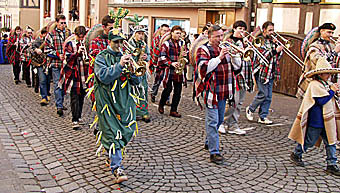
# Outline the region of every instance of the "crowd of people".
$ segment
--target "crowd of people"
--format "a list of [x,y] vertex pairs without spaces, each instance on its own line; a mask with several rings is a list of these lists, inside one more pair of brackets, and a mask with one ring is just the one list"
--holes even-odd
[[[272,98],[273,83],[280,78],[279,62],[285,50],[275,37],[274,23],[269,21],[264,23],[261,29],[249,35],[245,21],[236,21],[230,30],[217,24],[204,27],[201,34],[195,36],[195,41],[191,42],[181,26],[171,26],[164,24],[153,34],[150,49],[145,40],[147,29],[136,20],[132,36],[128,38],[119,26],[120,21],[123,17],[111,13],[103,18],[101,24],[87,30],[85,26],[77,26],[72,34],[67,28],[65,15],[58,15],[54,23],[41,29],[34,38],[32,29],[28,28],[23,30],[18,26],[12,31],[8,41],[6,54],[13,67],[14,83],[20,84],[19,76],[22,69],[22,79],[28,87],[34,87],[36,93],[40,92],[42,106],[48,105],[51,101],[50,85],[53,81],[54,100],[58,115],[62,117],[66,108],[63,104],[65,94],[70,94],[72,117],[72,129],[77,130],[82,129],[82,112],[85,96],[88,95],[92,103],[92,109],[97,112],[90,127],[94,129],[98,154],[105,150],[108,162],[117,183],[127,180],[122,163],[124,149],[133,136],[138,133],[138,121],[150,122],[148,87],[151,86],[151,102],[155,103],[160,85],[163,87],[158,104],[158,113],[165,114],[165,105],[171,106],[169,116],[181,119],[179,108],[183,86],[187,87],[187,82],[193,82],[193,100],[205,110],[205,125],[206,135],[204,147],[210,154],[210,161],[220,165],[225,161],[219,147],[219,135],[227,133],[241,135],[247,134],[240,126],[239,121],[242,106],[247,92],[254,92],[257,85],[257,94],[251,103],[246,107],[246,116],[249,121],[254,121],[254,114],[258,108],[259,118],[257,122],[261,124],[273,124],[268,117]],[[297,166],[304,166],[302,154],[322,139],[327,151],[327,172],[340,176],[340,170],[336,164],[335,146],[340,137],[340,122],[336,118],[339,112],[337,104],[338,76],[331,76],[339,72],[338,63],[339,43],[330,41],[336,27],[332,24],[326,23],[317,28],[318,37],[308,47],[303,72],[299,84],[299,92],[304,99],[289,136],[299,144],[292,153],[290,158]],[[154,76],[153,83],[147,81],[150,75]],[[252,46],[255,41],[260,41],[256,47]]]

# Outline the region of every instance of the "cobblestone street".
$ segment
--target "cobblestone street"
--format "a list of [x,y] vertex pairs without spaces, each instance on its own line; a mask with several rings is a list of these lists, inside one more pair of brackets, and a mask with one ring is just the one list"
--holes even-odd
[[39,106],[40,96],[23,83],[15,85],[12,76],[12,69],[10,65],[0,65],[0,170],[0,193],[5,192],[120,192],[297,192],[340,192],[340,179],[326,174],[325,151],[313,148],[303,157],[307,167],[297,167],[290,162],[289,156],[296,144],[287,138],[289,130],[299,106],[299,101],[292,97],[274,94],[271,114],[269,118],[275,121],[273,125],[266,126],[246,121],[245,115],[245,109],[254,95],[249,94],[242,110],[240,127],[247,130],[246,136],[228,135],[220,135],[220,147],[225,160],[224,165],[216,165],[209,162],[209,153],[203,149],[205,135],[204,128],[204,113],[191,100],[191,84],[184,91],[178,111],[183,115],[181,119],[169,117],[169,107],[165,107],[165,115],[160,115],[157,111],[157,105],[150,104],[150,110],[152,118],[151,123],[139,122],[139,133],[127,147],[126,158],[122,161],[130,180],[118,185],[113,183],[113,177],[110,170],[104,163],[104,156],[96,157],[95,137],[88,125],[92,122],[95,113],[91,112],[90,103],[87,99],[84,107],[83,118],[87,124],[79,132],[71,129],[71,117],[70,98],[66,95],[64,104],[68,109],[63,117],[57,116],[54,100],[46,107]]

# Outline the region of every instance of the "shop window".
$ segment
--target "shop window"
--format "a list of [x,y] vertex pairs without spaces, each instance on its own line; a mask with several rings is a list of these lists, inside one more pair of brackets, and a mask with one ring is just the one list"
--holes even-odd
[[155,19],[155,25],[154,32],[163,24],[167,24],[171,27],[170,28],[176,25],[178,25],[182,27],[182,29],[183,29],[187,32],[189,32],[190,28],[190,22],[189,20],[181,19]]

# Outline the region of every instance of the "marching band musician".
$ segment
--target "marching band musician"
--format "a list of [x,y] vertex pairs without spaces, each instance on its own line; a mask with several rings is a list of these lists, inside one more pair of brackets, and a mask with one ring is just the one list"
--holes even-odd
[[256,83],[258,88],[258,92],[250,105],[246,109],[246,116],[249,121],[251,121],[254,119],[253,114],[259,106],[260,110],[259,111],[259,117],[258,122],[262,124],[272,124],[272,121],[267,118],[272,99],[272,93],[273,83],[275,79],[279,80],[280,76],[279,61],[283,54],[283,46],[278,46],[274,40],[270,37],[274,34],[274,23],[267,21],[262,26],[263,33],[262,34],[264,40],[264,44],[258,49],[266,58],[269,63],[267,65],[262,59],[255,60],[254,69],[253,73],[255,77]]
[[[331,39],[333,35],[336,28],[335,24],[329,23],[324,23],[324,24],[318,27],[318,32],[320,33],[320,37],[309,46],[305,57],[304,64],[303,72],[300,78],[298,85],[297,97],[303,97],[305,91],[306,91],[308,84],[310,81],[310,79],[305,79],[305,73],[310,72],[308,71],[314,70],[317,62],[320,57],[326,57],[326,60],[334,67],[339,67],[339,59],[338,54],[340,51],[340,43],[334,42],[333,43]],[[340,79],[336,80],[339,81]],[[336,43],[336,45],[333,44]]]
[[205,117],[206,139],[204,148],[210,152],[210,161],[216,164],[223,164],[224,159],[219,150],[219,137],[218,128],[223,123],[226,101],[231,102],[233,95],[233,85],[231,75],[232,77],[231,61],[228,47],[221,48],[220,44],[223,39],[223,32],[220,26],[214,25],[209,28],[208,33],[209,41],[198,48],[196,60],[195,84],[195,98],[202,96],[205,104]]
[[64,49],[66,63],[63,66],[61,72],[61,77],[59,83],[59,87],[63,88],[65,93],[70,93],[71,106],[72,116],[72,127],[75,131],[81,129],[80,125],[81,119],[82,110],[86,93],[85,91],[87,87],[85,83],[88,77],[88,71],[89,65],[86,60],[87,54],[86,50],[84,43],[84,37],[86,34],[86,28],[83,26],[79,26],[75,28],[75,40],[66,41]]
[[[46,64],[40,64],[40,65],[36,67],[37,71],[38,71],[39,81],[40,94],[42,98],[42,99],[40,102],[41,106],[45,106],[48,105],[49,101],[50,91],[50,74],[45,74],[50,72],[51,71],[45,72],[45,70]],[[36,39],[32,44],[32,51],[35,52],[33,55],[36,54],[40,55],[43,54],[42,44],[44,44],[44,41],[47,34],[48,33],[47,28],[48,27],[43,27],[45,28],[42,28],[39,35]],[[42,62],[44,62],[46,63],[46,60]]]
[[6,54],[9,60],[10,64],[14,65],[13,66],[13,71],[15,84],[20,84],[18,83],[22,81],[19,80],[20,70],[21,72],[20,57],[20,46],[19,42],[21,33],[22,31],[20,26],[16,26],[16,27],[12,33],[10,35],[6,52]]
[[49,33],[47,35],[45,39],[46,44],[45,48],[45,52],[50,60],[50,64],[49,64],[52,69],[52,75],[54,86],[54,91],[57,110],[57,114],[60,116],[64,115],[63,114],[63,110],[67,110],[66,109],[63,105],[64,99],[64,93],[62,89],[58,87],[58,83],[60,78],[60,73],[63,62],[64,61],[63,44],[67,37],[67,34],[65,29],[66,27],[66,17],[63,15],[59,15],[55,18],[57,23],[55,29],[54,29]]
[[20,60],[22,64],[23,70],[23,76],[25,80],[27,87],[30,88],[31,86],[30,66],[30,56],[29,51],[33,41],[33,33],[32,29],[28,28],[27,28],[25,33],[21,36],[19,43],[20,43],[20,49],[21,51]]
[[[245,61],[243,56],[242,58],[240,53],[231,53],[232,61],[231,59],[235,80],[236,78],[234,101],[235,99],[235,104],[228,107],[228,111],[226,112],[225,123],[220,125],[219,132],[223,134],[227,131],[225,130],[228,129],[228,133],[233,134],[237,134],[239,135],[246,134],[246,131],[240,129],[238,125],[241,107],[245,99],[246,92],[252,92],[254,84],[253,80],[252,69],[252,65],[251,61]],[[232,35],[226,40],[234,45],[235,45],[243,50],[247,47],[243,41],[243,34],[247,29],[247,24],[243,21],[236,21],[233,25]]]
[[108,37],[109,43],[108,47],[97,55],[94,66],[95,77],[94,88],[95,101],[98,120],[98,128],[99,130],[97,134],[99,146],[97,152],[101,152],[101,148],[105,148],[109,155],[111,162],[110,167],[115,178],[115,183],[119,183],[127,180],[128,179],[122,167],[122,151],[133,136],[134,132],[138,132],[136,118],[136,105],[132,86],[140,85],[140,78],[131,73],[126,70],[131,58],[131,54],[122,55],[122,42],[127,38],[116,28],[115,28],[109,32]]
[[[143,50],[143,54],[142,56],[140,52],[139,55],[134,57],[135,61],[137,62],[140,60],[147,62],[150,60],[150,55],[148,47],[144,40],[145,36],[145,32],[146,32],[144,27],[140,25],[137,25],[134,30],[134,34],[130,40],[129,39],[129,44],[138,49],[142,52]],[[146,123],[151,122],[150,117],[148,110],[148,89],[147,74],[145,73],[141,78],[141,84],[137,87],[138,89],[138,93],[141,95],[139,96],[141,99],[140,104],[138,104],[136,111],[137,121],[140,117]]]
[[160,85],[164,75],[164,67],[158,66],[158,60],[160,56],[160,43],[161,37],[165,34],[170,31],[169,25],[165,24],[162,24],[159,30],[160,30],[159,35],[155,37],[154,38],[151,45],[150,53],[151,57],[150,64],[149,68],[153,71],[154,69],[154,82],[152,86],[151,97],[151,101],[154,103],[156,100],[156,98],[158,91]]
[[[181,66],[180,60],[186,56],[186,48],[184,42],[180,40],[181,34],[183,30],[180,26],[174,26],[171,30],[170,39],[164,42],[161,46],[160,59],[159,57],[158,66],[165,69],[163,80],[163,85],[164,89],[162,93],[158,108],[159,114],[164,114],[164,107],[168,98],[173,90],[174,90],[172,98],[170,113],[169,115],[173,117],[180,118],[181,114],[177,111],[181,96],[182,90],[182,83],[186,84],[186,79],[184,75],[184,70],[185,66]],[[175,72],[181,68],[182,68],[181,72]]]

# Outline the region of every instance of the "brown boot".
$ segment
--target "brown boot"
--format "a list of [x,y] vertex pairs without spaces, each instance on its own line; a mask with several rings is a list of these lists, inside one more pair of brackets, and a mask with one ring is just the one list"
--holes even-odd
[[158,110],[160,114],[164,114],[164,106],[163,106],[159,104],[158,109]]
[[178,118],[181,118],[181,114],[180,114],[177,112],[170,112],[170,116]]

